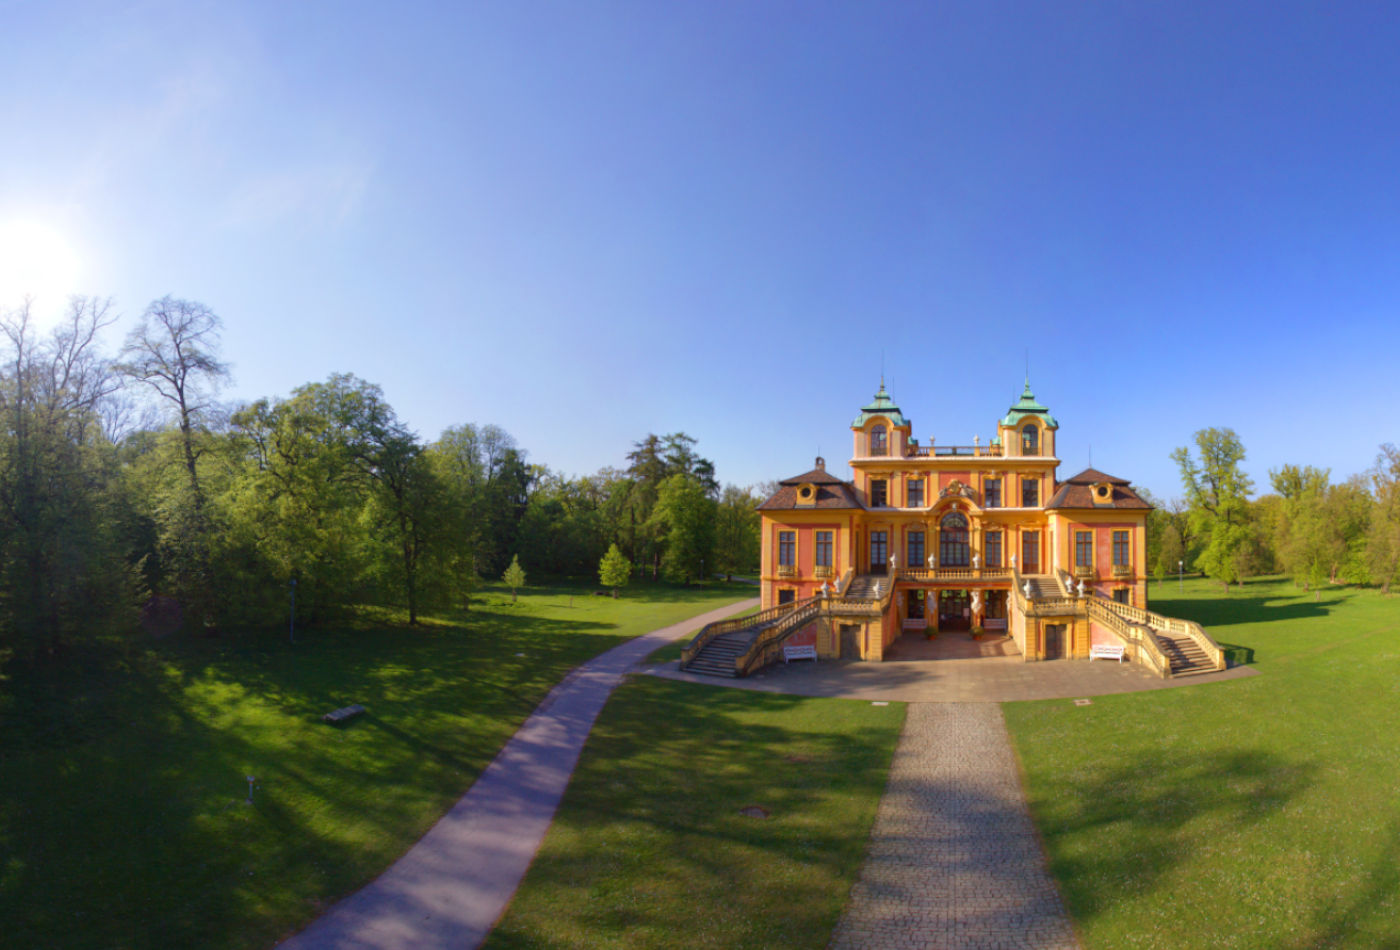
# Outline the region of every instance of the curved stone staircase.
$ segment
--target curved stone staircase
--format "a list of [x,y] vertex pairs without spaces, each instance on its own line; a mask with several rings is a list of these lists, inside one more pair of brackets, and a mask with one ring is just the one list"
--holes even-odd
[[768,609],[750,617],[714,623],[702,629],[682,654],[681,669],[691,673],[732,678],[745,675],[770,661],[783,641],[804,627],[820,614],[820,598],[814,597],[803,601]]

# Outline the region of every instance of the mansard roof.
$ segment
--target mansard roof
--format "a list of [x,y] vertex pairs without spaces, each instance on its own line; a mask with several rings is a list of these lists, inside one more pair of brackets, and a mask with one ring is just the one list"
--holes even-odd
[[[1135,492],[1127,480],[1106,474],[1093,468],[1088,468],[1060,484],[1054,495],[1046,505],[1046,509],[1148,509],[1152,507]],[[1092,487],[1097,484],[1107,484],[1110,488],[1108,499],[1097,498]]]
[[872,417],[881,416],[888,418],[893,426],[902,427],[910,425],[910,421],[905,418],[888,393],[882,379],[879,390],[876,394],[872,403],[862,408],[860,413],[853,422],[851,427],[855,429],[862,428]]
[[1029,417],[1038,418],[1047,426],[1051,428],[1058,428],[1058,423],[1050,414],[1048,408],[1036,401],[1029,384],[1027,376],[1022,396],[1019,401],[1011,407],[1007,415],[1001,420],[1001,425],[1008,426],[1016,426],[1024,419]]

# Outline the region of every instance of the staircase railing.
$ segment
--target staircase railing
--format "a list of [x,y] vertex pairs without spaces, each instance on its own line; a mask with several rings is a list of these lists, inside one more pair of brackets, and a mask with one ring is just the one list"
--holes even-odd
[[1210,658],[1216,670],[1224,670],[1227,666],[1225,651],[1205,631],[1198,623],[1184,619],[1167,617],[1145,609],[1106,598],[1101,599],[1095,598],[1091,602],[1103,604],[1106,608],[1127,620],[1150,628],[1156,634],[1170,634],[1189,637]]
[[1012,572],[1013,589],[1018,606],[1026,616],[1061,615],[1067,613],[1078,614],[1082,609],[1079,599],[1072,596],[1044,597],[1032,600],[1024,595],[1024,586],[1026,579],[1019,573],[1019,568],[1013,567]]
[[809,598],[775,623],[760,629],[746,651],[735,659],[735,672],[737,677],[742,677],[776,659],[777,651],[783,641],[815,619],[821,613],[821,598]]
[[686,668],[707,643],[719,635],[748,629],[772,622],[792,611],[799,605],[818,600],[820,598],[809,598],[803,601],[779,604],[758,612],[737,617],[724,619],[705,625],[682,650],[680,665],[681,669]]
[[1136,625],[1107,606],[1110,602],[1102,599],[1086,598],[1086,605],[1090,619],[1099,623],[1123,640],[1128,649],[1127,654],[1130,661],[1138,663],[1163,678],[1169,678],[1171,674],[1170,660],[1162,650],[1151,630],[1141,625]]

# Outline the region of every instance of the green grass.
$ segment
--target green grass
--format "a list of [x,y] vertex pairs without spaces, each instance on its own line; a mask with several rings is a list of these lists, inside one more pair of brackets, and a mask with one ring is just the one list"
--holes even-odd
[[1153,692],[1099,697],[1087,708],[1061,701],[1011,704],[1004,708],[1027,778],[1033,813],[1046,842],[1053,872],[1089,948],[1283,947],[1400,947],[1400,599],[1350,587],[1325,590],[1318,601],[1284,581],[1259,580],[1223,595],[1218,584],[1188,581],[1182,594],[1173,580],[1152,587],[1153,610],[1197,620],[1237,658],[1253,662],[1260,676]]
[[[644,662],[651,664],[656,664],[679,661],[684,647],[689,643],[691,637],[686,637],[671,642],[659,648],[648,655]],[[759,612],[759,605],[736,613],[723,619],[732,619],[751,615]]]
[[[860,868],[904,713],[900,703],[878,708],[867,702],[792,697],[634,676],[615,692],[596,724],[553,825],[520,890],[486,945],[491,948],[589,947],[704,948],[825,947]],[[767,819],[744,817],[739,810],[754,804],[772,812]]]
[[[692,588],[634,585],[619,599],[587,596],[592,587],[525,588],[516,605],[498,588],[477,595],[469,612],[418,630],[400,626],[300,631],[296,647],[287,645],[285,632],[212,639],[180,638],[138,646],[95,648],[67,659],[61,677],[12,668],[0,700],[0,927],[8,946],[121,947],[265,947],[313,918],[325,905],[368,881],[409,847],[465,790],[544,695],[568,669],[629,637],[752,594],[743,584]],[[320,724],[320,714],[352,702],[364,703],[368,713],[340,728]],[[259,779],[253,806],[244,805],[248,773]]]

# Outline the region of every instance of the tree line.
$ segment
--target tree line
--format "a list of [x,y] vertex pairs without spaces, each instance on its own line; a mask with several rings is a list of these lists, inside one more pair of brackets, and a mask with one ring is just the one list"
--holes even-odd
[[1237,434],[1230,428],[1209,428],[1194,433],[1195,453],[1183,446],[1171,453],[1180,471],[1185,497],[1157,506],[1148,519],[1148,564],[1159,579],[1183,569],[1198,571],[1227,587],[1253,575],[1283,573],[1318,597],[1323,584],[1347,583],[1377,585],[1387,594],[1400,575],[1400,451],[1392,444],[1381,445],[1373,467],[1335,483],[1328,469],[1289,463],[1269,472],[1271,492],[1251,500],[1253,481],[1241,468],[1246,451]]
[[133,631],[159,613],[189,628],[231,629],[285,622],[294,583],[298,622],[315,623],[367,603],[403,608],[412,624],[427,610],[463,606],[481,578],[499,578],[513,561],[535,574],[597,577],[601,563],[614,547],[610,577],[635,573],[687,582],[719,572],[744,573],[758,569],[758,491],[719,483],[713,466],[687,434],[646,435],[626,454],[626,466],[572,478],[533,462],[506,430],[464,422],[427,443],[399,418],[378,386],[347,373],[299,386],[289,396],[227,406],[216,399],[230,372],[219,356],[220,319],[203,304],[167,297],[152,303],[113,355],[104,350],[115,319],[108,301],[75,297],[57,329],[38,334],[27,303],[0,316],[0,656],[53,656],[82,638]]

